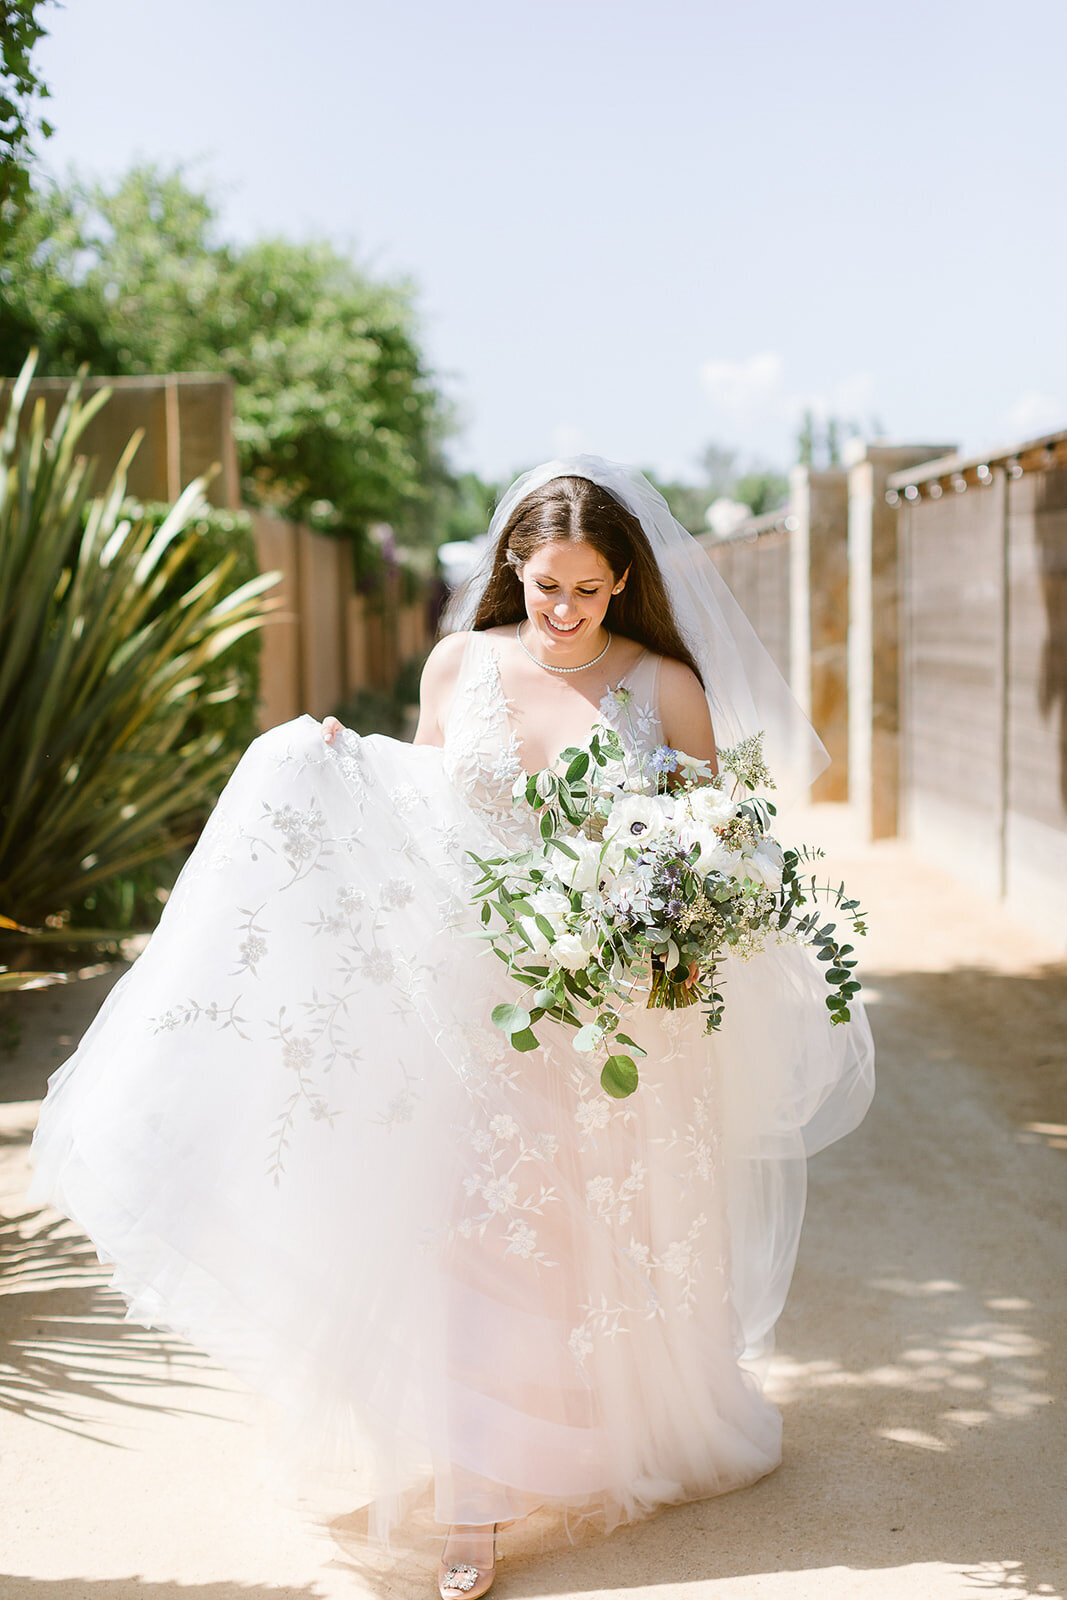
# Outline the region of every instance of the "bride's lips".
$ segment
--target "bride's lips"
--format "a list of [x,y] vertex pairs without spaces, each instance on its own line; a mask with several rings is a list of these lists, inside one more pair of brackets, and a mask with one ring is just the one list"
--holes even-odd
[[552,636],[562,639],[573,638],[581,628],[583,619],[579,619],[577,623],[565,628],[555,625],[548,616],[542,613],[542,619],[548,632]]

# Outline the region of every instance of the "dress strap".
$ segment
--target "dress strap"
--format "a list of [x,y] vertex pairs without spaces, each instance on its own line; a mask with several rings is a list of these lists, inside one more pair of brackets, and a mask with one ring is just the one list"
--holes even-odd
[[659,696],[659,687],[661,656],[646,647],[622,680],[622,685],[630,690],[636,700],[648,709],[656,719],[657,723],[661,723]]

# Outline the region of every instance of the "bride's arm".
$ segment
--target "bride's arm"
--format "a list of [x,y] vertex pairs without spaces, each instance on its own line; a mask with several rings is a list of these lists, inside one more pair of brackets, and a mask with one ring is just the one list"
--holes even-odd
[[456,684],[463,655],[469,635],[465,632],[446,635],[432,649],[424,666],[420,682],[420,714],[413,741],[414,745],[428,745],[441,746],[444,742],[444,724]]
[[710,714],[704,690],[692,670],[681,662],[666,657],[661,661],[659,690],[660,712],[666,742],[672,748],[709,763],[713,773],[717,770],[717,752]]
[[[425,663],[420,683],[420,714],[413,744],[443,745],[443,724],[455,685],[467,634],[449,634],[435,645]],[[331,743],[343,727],[337,718],[328,715],[320,725],[324,742]]]

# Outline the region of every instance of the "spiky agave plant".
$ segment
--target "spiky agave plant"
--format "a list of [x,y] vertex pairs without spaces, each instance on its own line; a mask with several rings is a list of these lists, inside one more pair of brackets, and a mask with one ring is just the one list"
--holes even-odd
[[109,397],[106,389],[83,401],[79,380],[72,385],[50,430],[41,401],[22,419],[36,358],[31,356],[11,388],[0,444],[0,908],[20,923],[52,921],[94,884],[164,855],[192,840],[235,761],[220,732],[190,721],[207,665],[264,620],[279,603],[260,598],[281,576],[267,572],[233,589],[227,580],[235,558],[228,556],[176,598],[167,588],[197,540],[185,527],[203,503],[204,479],[191,482],[160,526],[123,516],[127,468],[142,435],[133,436],[103,493],[90,495],[92,463],[76,451],[87,424]]

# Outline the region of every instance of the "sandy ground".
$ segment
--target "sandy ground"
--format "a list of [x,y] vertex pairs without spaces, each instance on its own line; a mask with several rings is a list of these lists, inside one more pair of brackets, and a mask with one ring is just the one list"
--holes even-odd
[[[804,816],[804,832],[820,841],[873,914],[862,966],[879,1053],[879,1096],[862,1130],[812,1162],[808,1225],[770,1379],[785,1418],[785,1461],[776,1474],[750,1490],[672,1511],[603,1543],[534,1562],[504,1561],[493,1592],[502,1598],[643,1590],[741,1600],[964,1600],[964,1596],[1062,1596],[1067,1585],[1067,1432],[1052,1402],[1063,1393],[1067,1308],[1065,1159],[1067,1155],[1067,969],[1057,951],[891,842],[861,849],[851,839],[848,812],[826,806]],[[18,997],[19,1045],[0,1059],[0,1394],[2,1600],[321,1600],[372,1593],[430,1596],[424,1574],[371,1584],[338,1526],[319,1528],[260,1486],[258,1407],[228,1376],[180,1340],[127,1325],[87,1242],[54,1214],[29,1212],[22,1200],[27,1146],[46,1076],[73,1048],[114,976],[102,975],[77,986]]]

